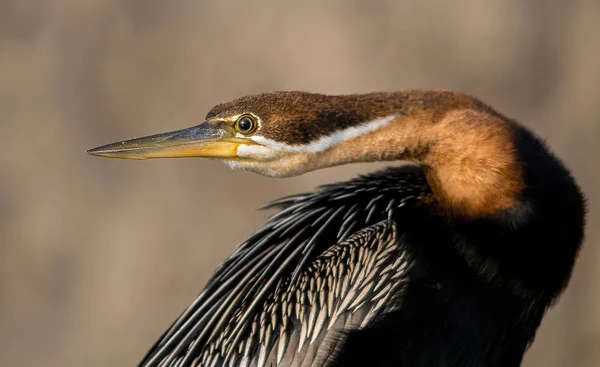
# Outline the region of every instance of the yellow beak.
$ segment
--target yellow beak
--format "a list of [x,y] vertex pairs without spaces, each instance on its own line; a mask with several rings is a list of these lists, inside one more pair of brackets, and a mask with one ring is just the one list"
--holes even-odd
[[90,155],[112,158],[131,159],[166,158],[191,157],[232,158],[237,157],[237,147],[242,144],[251,144],[252,142],[233,137],[233,133],[212,122],[205,122],[197,126],[180,130],[138,138],[131,139],[102,146],[86,151]]

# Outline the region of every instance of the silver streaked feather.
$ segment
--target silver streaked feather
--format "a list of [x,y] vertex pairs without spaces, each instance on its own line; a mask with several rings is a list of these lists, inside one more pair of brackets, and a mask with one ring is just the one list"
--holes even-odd
[[391,176],[395,181],[382,183],[368,176],[344,183],[325,186],[319,192],[280,199],[272,205],[283,207],[263,228],[237,247],[236,251],[216,271],[206,288],[165,334],[146,357],[141,366],[261,366],[309,366],[320,367],[331,357],[328,352],[344,344],[341,332],[349,328],[365,327],[379,315],[399,306],[398,298],[405,283],[405,274],[411,263],[398,238],[396,224],[390,220],[394,212],[428,189],[421,172],[406,169],[406,180],[399,180],[397,172]]

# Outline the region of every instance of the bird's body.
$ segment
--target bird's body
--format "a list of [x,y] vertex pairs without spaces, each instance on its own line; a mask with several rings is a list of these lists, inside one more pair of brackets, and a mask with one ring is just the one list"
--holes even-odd
[[532,133],[473,98],[453,92],[412,91],[345,96],[328,96],[298,92],[277,92],[247,97],[213,108],[203,125],[190,129],[118,143],[93,150],[92,154],[128,158],[206,156],[223,158],[230,166],[273,176],[290,176],[329,166],[360,161],[411,160],[420,166],[397,167],[322,188],[318,192],[282,198],[271,205],[280,209],[265,226],[241,245],[216,271],[200,295],[147,354],[141,366],[276,366],[280,367],[389,366],[518,366],[548,306],[566,286],[583,236],[584,204],[580,191],[566,169]]

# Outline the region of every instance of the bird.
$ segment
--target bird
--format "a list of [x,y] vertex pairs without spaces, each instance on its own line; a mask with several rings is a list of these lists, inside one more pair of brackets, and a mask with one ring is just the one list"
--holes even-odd
[[565,165],[534,132],[473,96],[450,90],[409,90],[342,95],[329,95],[299,91],[281,91],[253,94],[214,106],[198,126],[139,138],[133,138],[86,151],[93,156],[129,159],[203,157],[221,160],[229,167],[272,177],[290,177],[329,167],[359,162],[401,162],[386,169],[320,187],[314,192],[292,195],[274,201],[266,207],[276,211],[263,227],[237,246],[233,253],[219,265],[193,303],[175,320],[141,361],[140,366],[344,367],[349,366],[401,367],[442,366],[519,366],[548,308],[553,305],[568,284],[584,236],[586,205],[584,194]]

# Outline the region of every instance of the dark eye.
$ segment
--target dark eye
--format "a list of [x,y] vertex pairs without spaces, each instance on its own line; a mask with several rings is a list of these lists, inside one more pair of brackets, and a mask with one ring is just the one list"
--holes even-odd
[[254,116],[248,115],[244,115],[240,117],[239,117],[236,123],[235,127],[238,132],[245,134],[250,134],[254,132],[258,126],[258,125]]

